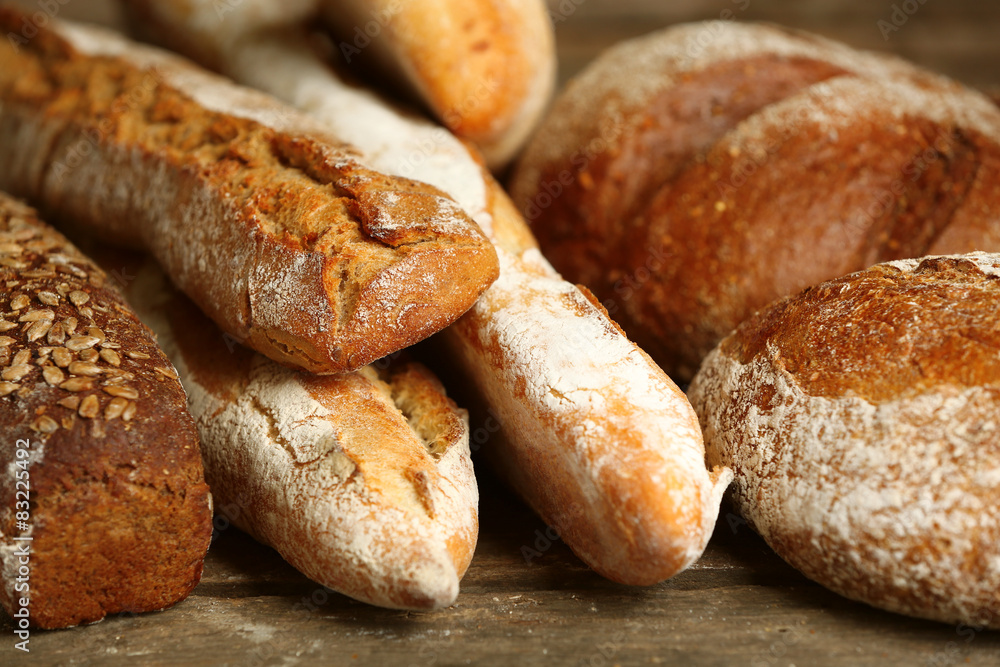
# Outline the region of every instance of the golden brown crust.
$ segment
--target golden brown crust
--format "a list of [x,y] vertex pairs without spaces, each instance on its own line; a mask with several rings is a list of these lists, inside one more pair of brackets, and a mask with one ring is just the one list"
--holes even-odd
[[29,519],[31,542],[30,621],[40,627],[61,627],[97,621],[112,612],[160,610],[184,598],[198,582],[211,531],[208,489],[204,482],[197,433],[185,405],[185,395],[170,364],[150,333],[128,308],[108,276],[55,231],[38,220],[33,210],[5,196],[0,196],[0,336],[0,419],[5,437],[0,444],[0,461],[5,461],[0,516],[0,553],[3,557],[2,603],[12,613],[21,595],[13,591],[15,537],[27,532],[16,528],[15,498],[16,440],[30,440],[31,464],[27,469],[32,506]]
[[[746,365],[767,346],[774,346],[783,361],[784,369],[809,396],[836,398],[852,396],[874,403],[884,403],[918,395],[940,385],[978,387],[994,382],[1000,375],[1000,333],[994,308],[1000,293],[1000,277],[984,273],[974,262],[961,256],[923,259],[911,274],[887,264],[811,287],[794,297],[784,299],[746,320],[722,346],[723,351]],[[903,323],[909,329],[920,329],[920,336],[901,337],[897,331]],[[888,368],[871,360],[893,360]],[[808,321],[809,327],[797,326]]]
[[[324,0],[321,4],[326,20],[336,31],[340,48],[348,58],[365,59],[365,50],[379,57],[381,66],[407,82],[442,123],[458,136],[470,141],[482,151],[493,170],[503,168],[523,144],[547,104],[555,83],[555,51],[553,30],[542,0],[458,0],[447,2],[420,0]],[[358,31],[368,31],[363,50],[353,46],[359,39]]]
[[[168,267],[175,279],[224,330],[277,360],[319,373],[354,369],[431,334],[461,315],[496,276],[495,253],[474,223],[438,191],[418,183],[373,172],[357,163],[351,149],[326,137],[311,124],[263,95],[251,94],[164,55],[132,46],[107,33],[63,26],[19,47],[4,45],[0,94],[4,102],[0,141],[23,157],[0,171],[1,183],[40,203],[58,217],[70,219],[112,241],[147,247]],[[4,10],[0,23],[16,21],[14,10]]]
[[1000,519],[992,509],[1000,500],[996,479],[1000,469],[997,416],[1000,400],[997,347],[1000,331],[995,315],[1000,299],[1000,255],[977,254],[896,261],[815,286],[777,303],[746,322],[709,355],[688,391],[704,428],[708,462],[733,466],[735,506],[779,554],[809,577],[845,596],[893,611],[953,623],[996,623],[995,611],[1000,603]]
[[890,259],[1000,247],[993,214],[1000,206],[993,187],[1000,165],[1000,113],[974,92],[897,61],[857,51],[813,36],[763,25],[705,23],[678,27],[617,47],[569,86],[528,148],[511,184],[515,201],[530,220],[546,254],[568,278],[588,284],[630,334],[678,379],[690,379],[704,355],[742,319],[774,299],[820,281]]

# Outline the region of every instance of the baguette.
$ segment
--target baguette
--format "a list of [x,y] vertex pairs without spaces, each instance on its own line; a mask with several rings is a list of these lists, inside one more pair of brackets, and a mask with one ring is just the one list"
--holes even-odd
[[[0,185],[39,204],[54,217],[79,222],[83,230],[110,241],[146,248],[163,264],[175,282],[226,332],[279,362],[320,373],[350,371],[428,336],[459,317],[497,276],[495,252],[474,223],[449,199],[426,185],[378,173],[358,163],[356,153],[303,116],[260,93],[243,89],[155,49],[139,46],[109,32],[54,21],[25,43],[7,40],[0,46],[0,150],[11,156],[0,165]],[[1,9],[0,26],[6,32],[20,25],[21,14],[12,9]]]
[[0,193],[0,356],[0,463],[4,469],[0,489],[0,603],[16,620],[43,628],[57,628],[99,621],[107,614],[160,610],[185,598],[198,583],[212,532],[210,498],[203,476],[197,432],[175,372],[151,334],[127,306],[109,277],[59,234],[39,220],[34,210]]
[[512,197],[531,222],[546,255],[568,278],[590,286],[617,320],[676,380],[689,381],[703,357],[745,317],[777,298],[816,283],[887,260],[924,255],[1000,249],[999,200],[995,184],[1000,176],[1000,111],[982,95],[896,59],[861,52],[810,34],[764,25],[712,22],[673,27],[620,45],[603,55],[565,89],[522,156],[511,182]]
[[188,394],[189,405],[201,435],[205,473],[219,507],[225,507],[233,524],[274,549],[310,579],[358,600],[383,607],[419,610],[443,608],[453,603],[475,547],[478,531],[478,493],[470,458],[467,414],[446,397],[437,379],[417,363],[398,364],[381,371],[372,366],[338,376],[317,376],[289,369],[228,341],[186,298],[171,289],[156,266],[147,265],[129,287],[129,297],[175,363]]
[[516,155],[539,120],[554,90],[556,69],[554,36],[544,0],[320,0],[323,18],[332,29],[342,57],[350,64],[374,55],[383,76],[391,76],[409,86],[449,130],[477,146],[492,169],[499,171]]
[[779,301],[749,318],[709,355],[691,386],[690,395],[703,424],[709,461],[735,469],[733,496],[737,508],[779,555],[810,578],[847,597],[896,612],[947,622],[1000,628],[1000,548],[998,415],[1000,411],[1000,330],[996,316],[1000,301],[1000,255],[980,253],[890,262],[818,285]]
[[[218,61],[232,78],[264,89],[305,110],[336,132],[351,133],[372,164],[388,173],[407,174],[418,155],[420,177],[453,196],[494,241],[501,264],[501,277],[459,322],[442,333],[447,359],[454,359],[465,372],[473,391],[499,416],[500,432],[484,451],[516,489],[586,563],[604,576],[628,584],[651,584],[676,574],[699,557],[713,530],[722,492],[731,478],[728,468],[707,472],[697,419],[685,397],[662,371],[628,339],[585,292],[562,280],[543,258],[521,217],[478,158],[448,132],[402,113],[371,92],[344,85],[310,48],[303,32],[280,26],[213,43]],[[177,36],[192,28],[181,24],[146,26],[146,30],[180,46]]]

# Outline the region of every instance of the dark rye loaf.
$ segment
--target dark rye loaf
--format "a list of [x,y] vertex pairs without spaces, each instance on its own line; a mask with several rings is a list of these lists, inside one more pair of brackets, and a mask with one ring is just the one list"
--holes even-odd
[[[16,590],[19,561],[15,551],[29,544],[29,619],[37,627],[56,628],[97,621],[109,613],[160,610],[186,597],[199,581],[212,530],[209,491],[204,481],[197,432],[174,368],[105,274],[58,233],[38,219],[34,210],[0,193],[0,466],[0,561],[2,565],[0,600],[8,613],[16,613],[26,592]],[[26,478],[31,507],[17,504]],[[18,525],[18,511],[28,511],[27,530]],[[28,449],[29,457],[18,456],[17,449]],[[31,442],[28,448],[16,445],[21,439]]]
[[703,357],[744,318],[779,297],[882,261],[927,255],[1000,250],[1000,193],[1000,111],[983,95],[887,56],[860,52],[809,34],[763,25],[711,22],[676,27],[614,47],[568,86],[529,145],[512,181],[512,197],[529,220],[546,256],[568,279],[589,285],[628,333],[678,380],[690,380]]
[[892,611],[948,622],[1000,628],[1000,392],[1000,254],[976,254],[895,261],[824,283],[778,302],[748,319],[707,357],[688,393],[703,425],[708,463],[730,466],[736,475],[731,491],[737,508],[778,554],[809,577],[843,595]]

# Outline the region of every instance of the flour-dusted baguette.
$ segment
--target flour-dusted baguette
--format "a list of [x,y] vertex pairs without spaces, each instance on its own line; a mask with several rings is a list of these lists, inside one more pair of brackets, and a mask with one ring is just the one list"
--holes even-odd
[[897,612],[949,622],[1000,627],[1000,438],[1000,323],[1000,255],[978,253],[891,262],[821,284],[776,303],[747,320],[709,355],[689,391],[704,428],[709,462],[734,468],[733,496],[738,509],[779,555],[811,578],[845,596]]
[[[25,43],[6,39],[0,47],[0,149],[8,158],[0,163],[0,185],[26,197],[60,219],[72,220],[108,240],[146,247],[160,260],[177,284],[228,333],[275,360],[319,373],[352,370],[423,338],[455,320],[497,276],[495,252],[474,223],[447,196],[423,184],[378,173],[358,163],[353,150],[303,116],[260,93],[243,89],[156,49],[139,46],[106,31],[54,22]],[[6,32],[20,25],[21,15],[10,8],[0,11],[0,27]]]
[[[729,470],[706,471],[698,422],[684,396],[663,372],[627,338],[585,293],[561,279],[540,254],[529,231],[498,184],[459,140],[440,128],[401,113],[373,93],[344,85],[309,47],[304,34],[277,29],[216,42],[216,56],[228,75],[266,90],[302,108],[336,132],[354,135],[365,160],[384,172],[406,175],[417,169],[420,177],[453,196],[492,237],[501,261],[501,278],[458,323],[443,332],[444,357],[460,366],[477,394],[499,418],[500,431],[483,450],[504,473],[516,489],[588,565],[613,580],[633,584],[651,584],[676,574],[699,557],[713,529],[722,492],[730,478]],[[151,31],[160,36],[181,33],[191,28],[180,21]]]
[[775,299],[813,284],[890,259],[977,250],[1000,250],[999,198],[995,184],[1000,176],[1000,112],[980,94],[886,56],[863,53],[812,35],[764,25],[711,22],[676,27],[619,45],[598,59],[562,93],[523,155],[511,184],[513,199],[531,222],[546,255],[565,276],[590,286],[617,320],[675,379],[689,380],[706,354],[744,318]]
[[189,405],[201,435],[205,473],[217,505],[235,525],[272,547],[308,577],[332,589],[371,604],[400,609],[435,609],[453,604],[459,591],[459,582],[471,561],[478,534],[478,493],[470,458],[467,414],[446,397],[437,379],[417,363],[401,363],[380,371],[371,365],[349,374],[317,376],[287,368],[230,341],[182,295],[172,290],[156,266],[148,265],[138,275],[127,294],[176,365],[189,397]]
[[50,629],[98,621],[109,613],[161,610],[185,598],[199,581],[212,530],[209,492],[203,477],[197,432],[175,372],[149,332],[127,306],[110,278],[57,232],[39,220],[34,210],[0,193],[0,465],[0,601],[16,622]]

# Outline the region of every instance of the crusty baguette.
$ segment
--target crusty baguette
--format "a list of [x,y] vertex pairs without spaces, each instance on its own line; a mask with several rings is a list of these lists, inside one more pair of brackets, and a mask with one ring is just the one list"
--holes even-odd
[[[607,315],[580,290],[560,278],[539,253],[531,235],[502,190],[461,142],[440,128],[398,112],[374,94],[342,84],[311,49],[302,33],[258,31],[218,46],[217,58],[229,76],[265,89],[308,112],[334,130],[351,134],[372,164],[388,173],[409,174],[417,154],[420,177],[453,196],[494,239],[501,262],[501,278],[458,323],[443,333],[449,356],[459,363],[482,398],[499,417],[501,430],[484,450],[514,486],[587,564],[614,581],[648,585],[674,575],[699,557],[713,529],[722,492],[730,478],[729,470],[706,472],[698,423],[685,397],[662,371],[620,332]],[[158,26],[152,33],[168,37],[188,29],[183,23]]]
[[129,287],[128,296],[175,363],[188,394],[189,405],[201,435],[205,473],[218,507],[223,507],[234,524],[275,549],[306,576],[334,590],[375,605],[403,609],[435,609],[453,604],[459,591],[459,583],[472,557],[478,534],[478,493],[470,458],[467,414],[448,399],[434,376],[417,363],[399,364],[381,371],[370,365],[350,374],[317,376],[284,367],[231,342],[181,294],[172,290],[157,267],[148,264]]
[[744,322],[709,355],[692,384],[689,395],[701,418],[710,462],[732,466],[737,476],[732,491],[737,508],[779,554],[809,577],[843,595],[889,610],[942,621],[1000,628],[1000,484],[1000,323],[1000,254],[976,254],[894,261],[824,283],[775,303]]
[[[37,203],[57,218],[76,221],[87,230],[112,241],[145,247],[161,261],[177,284],[228,333],[277,361],[322,373],[352,370],[427,336],[459,317],[497,276],[494,250],[473,222],[449,199],[426,185],[381,174],[359,164],[353,151],[297,112],[260,93],[240,88],[162,51],[136,45],[112,33],[53,21],[25,44],[5,39],[0,46],[0,149],[11,158],[0,163],[0,185]],[[13,30],[22,16],[11,8],[0,10],[0,28]]]
[[501,170],[514,156],[533,130],[549,100],[555,84],[555,51],[553,31],[544,0],[320,0],[323,16],[333,30],[339,51],[348,63],[376,55],[382,68],[411,86],[438,119],[456,135],[470,141],[480,149],[491,169]]
[[4,468],[0,489],[0,603],[20,622],[26,610],[29,623],[46,629],[100,621],[106,614],[160,610],[185,598],[198,582],[212,532],[210,498],[203,476],[197,432],[175,372],[149,332],[127,306],[110,278],[59,234],[39,220],[34,210],[0,193],[0,434],[0,464]]
[[1000,248],[1000,197],[995,184],[1000,177],[1000,112],[978,93],[887,56],[864,53],[812,35],[766,25],[712,22],[673,27],[614,47],[568,85],[529,144],[511,182],[512,198],[530,221],[546,255],[568,278],[590,286],[617,320],[676,380],[689,380],[706,354],[741,321],[773,300],[807,286],[887,259]]

